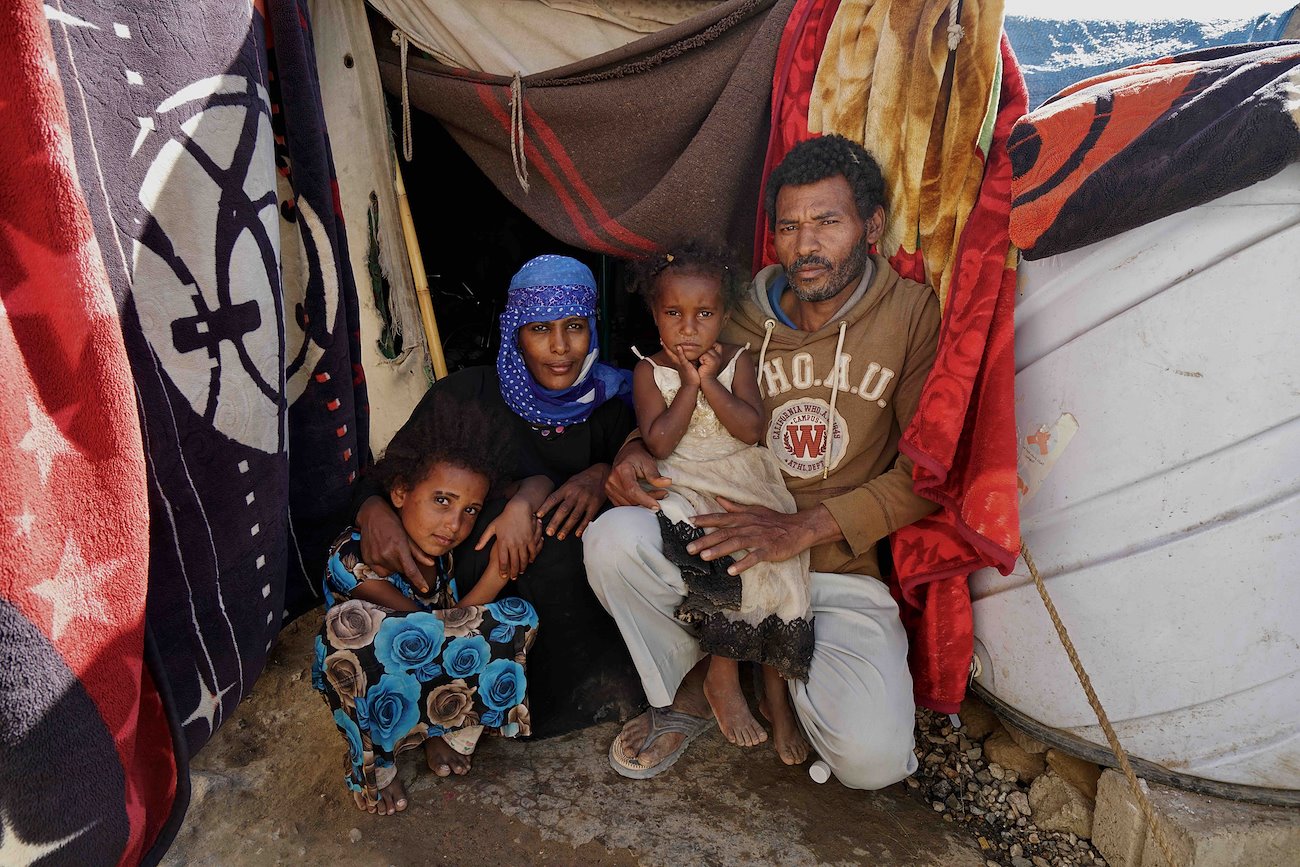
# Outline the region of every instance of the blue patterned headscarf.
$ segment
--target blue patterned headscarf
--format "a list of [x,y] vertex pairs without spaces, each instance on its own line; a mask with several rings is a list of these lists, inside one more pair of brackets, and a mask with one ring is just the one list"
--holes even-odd
[[[626,376],[615,368],[597,361],[599,351],[595,318],[596,284],[590,269],[573,258],[556,255],[542,255],[527,262],[511,279],[506,307],[500,317],[501,339],[497,365],[502,396],[511,410],[534,425],[562,426],[584,422],[597,407],[609,399],[629,391]],[[552,321],[576,316],[586,317],[589,327],[590,347],[578,377],[572,386],[560,391],[546,389],[539,385],[528,372],[518,345],[518,329],[530,323]]]

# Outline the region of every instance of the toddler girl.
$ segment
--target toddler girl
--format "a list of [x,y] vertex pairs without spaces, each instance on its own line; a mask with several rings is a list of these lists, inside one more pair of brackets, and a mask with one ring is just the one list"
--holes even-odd
[[374,469],[412,544],[436,563],[420,569],[428,594],[418,593],[410,577],[397,573],[382,575],[361,561],[361,532],[349,527],[333,544],[323,580],[327,611],[316,645],[312,684],[322,693],[347,744],[345,780],[359,809],[390,815],[405,809],[408,802],[394,763],[397,753],[423,745],[430,768],[440,776],[467,773],[476,739],[485,727],[508,737],[530,734],[524,662],[538,623],[532,606],[517,598],[494,599],[506,583],[495,552],[481,578],[469,588],[454,574],[450,551],[470,534],[492,482],[512,463],[507,439],[494,434],[502,424],[476,405],[441,397],[435,410],[397,434]]
[[687,544],[705,534],[690,521],[694,515],[724,512],[718,498],[740,504],[763,506],[790,514],[796,510],[775,457],[765,448],[757,448],[764,422],[755,366],[742,347],[717,342],[743,284],[724,253],[693,242],[638,264],[636,286],[652,312],[663,348],[640,362],[634,371],[633,394],[638,424],[647,448],[659,461],[660,474],[673,480],[667,496],[659,502],[665,556],[681,569],[688,593],[676,616],[696,627],[702,650],[712,655],[703,689],[725,735],[730,742],[749,747],[767,740],[767,733],[750,712],[740,688],[737,660],[762,663],[764,694],[760,709],[773,725],[775,747],[785,763],[801,763],[809,753],[789,703],[785,679],[806,679],[813,646],[808,583],[808,553],[782,563],[761,563],[734,577],[725,571],[742,555],[706,562],[686,551]]

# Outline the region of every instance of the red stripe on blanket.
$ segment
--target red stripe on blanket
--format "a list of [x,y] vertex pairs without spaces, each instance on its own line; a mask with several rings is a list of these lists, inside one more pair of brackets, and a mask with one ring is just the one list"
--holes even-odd
[[525,128],[535,132],[550,153],[560,171],[596,218],[598,227],[617,240],[647,253],[659,251],[659,246],[623,226],[609,214],[587,184],[558,138],[542,118],[524,101]]
[[[635,256],[638,252],[598,236],[572,195],[538,149],[529,139],[525,131],[523,146],[531,167],[535,168],[552,189],[569,219],[572,226],[589,249],[619,257]],[[511,120],[507,109],[500,100],[502,88],[479,83],[475,88],[479,98],[507,135],[511,135]]]

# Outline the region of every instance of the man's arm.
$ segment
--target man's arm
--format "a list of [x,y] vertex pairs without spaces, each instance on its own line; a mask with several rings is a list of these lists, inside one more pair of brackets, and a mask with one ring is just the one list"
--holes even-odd
[[[690,545],[687,550],[709,561],[747,548],[750,552],[727,571],[735,575],[762,561],[775,562],[790,558],[818,545],[845,540],[857,557],[870,551],[881,538],[934,512],[939,506],[912,491],[912,460],[900,453],[890,469],[863,485],[812,508],[787,515],[760,507],[737,506],[718,499],[727,511],[721,514],[696,516],[696,525],[716,530]],[[905,431],[912,420],[935,357],[940,317],[937,300],[931,294],[917,317],[909,324],[909,342],[904,367],[892,399],[899,430]]]

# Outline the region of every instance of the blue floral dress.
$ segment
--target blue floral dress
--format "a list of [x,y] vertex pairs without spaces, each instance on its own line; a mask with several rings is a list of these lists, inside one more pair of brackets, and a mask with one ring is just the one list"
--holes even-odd
[[[510,596],[482,606],[456,608],[458,596],[448,557],[438,559],[438,579],[427,597],[421,597],[399,572],[382,579],[360,559],[360,531],[351,527],[335,540],[325,569],[324,588],[328,609],[316,643],[312,685],[321,692],[346,743],[346,784],[372,802],[396,775],[395,756],[402,751],[422,745],[427,738],[478,725],[507,737],[531,734],[526,692],[525,659],[539,622],[530,603]],[[387,581],[422,608],[416,612],[398,612],[351,596],[356,587],[367,580]]]

